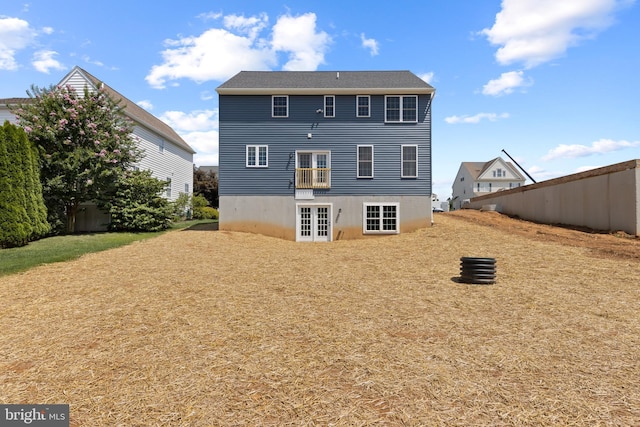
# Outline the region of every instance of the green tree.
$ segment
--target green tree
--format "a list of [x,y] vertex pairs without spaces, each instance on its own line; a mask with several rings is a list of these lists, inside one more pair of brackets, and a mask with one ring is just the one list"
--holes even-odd
[[114,197],[107,202],[98,206],[108,211],[111,215],[110,229],[114,231],[157,231],[168,228],[173,214],[173,207],[170,202],[160,195],[166,190],[166,182],[152,177],[151,172],[147,171],[129,171],[123,174],[122,178],[117,182]]
[[83,95],[78,95],[72,87],[52,87],[44,89],[33,86],[28,93],[30,100],[14,109],[18,122],[38,148],[41,161],[41,179],[50,223],[56,232],[73,232],[79,204],[85,202],[107,203],[116,191],[116,185],[125,171],[141,158],[141,153],[131,135],[133,127],[131,121],[127,119],[119,102],[112,99],[104,88],[92,91],[85,87]]
[[44,205],[39,179],[38,168],[34,149],[23,130],[6,121],[0,129],[0,190],[0,247],[24,246],[29,241],[45,235],[49,229],[46,220],[46,209]]
[[208,201],[210,206],[217,208],[219,199],[218,196],[218,178],[216,173],[212,171],[207,172],[197,168],[194,165],[193,188],[193,194],[203,196]]

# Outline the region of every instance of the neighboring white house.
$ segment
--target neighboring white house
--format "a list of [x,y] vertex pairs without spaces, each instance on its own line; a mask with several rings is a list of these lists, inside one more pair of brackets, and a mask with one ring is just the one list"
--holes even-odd
[[[143,158],[135,166],[142,170],[150,170],[155,178],[167,181],[166,198],[173,201],[182,193],[193,194],[193,157],[194,151],[172,128],[89,73],[81,68],[76,66],[60,81],[59,86],[72,86],[79,94],[83,94],[85,85],[91,92],[103,86],[111,97],[123,107],[125,115],[134,122],[133,135],[143,151]],[[76,231],[97,231],[106,229],[106,224],[109,220],[108,216],[100,212],[92,205],[85,205],[76,218]],[[29,100],[29,98],[0,99],[0,124],[7,120],[15,124],[16,118],[9,110],[9,106]]]
[[523,186],[526,180],[524,176],[516,169],[512,163],[504,161],[500,156],[487,162],[462,162],[452,187],[452,202],[453,209],[459,209],[463,206],[464,202],[474,197],[498,191]]

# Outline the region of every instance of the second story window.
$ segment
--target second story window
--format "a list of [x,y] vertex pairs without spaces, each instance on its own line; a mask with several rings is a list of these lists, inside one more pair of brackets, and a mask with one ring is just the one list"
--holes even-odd
[[370,96],[366,95],[356,96],[356,117],[370,117]]
[[288,96],[272,96],[272,117],[288,117]]
[[357,178],[373,178],[373,164],[373,145],[358,145],[357,148]]
[[335,96],[325,96],[324,99],[324,117],[335,117]]
[[402,157],[401,162],[401,178],[415,178],[418,176],[417,161],[417,152],[418,148],[417,145],[402,145],[401,148],[402,152],[401,153]]
[[409,96],[385,96],[385,122],[417,122],[417,96],[413,95]]
[[246,145],[246,167],[268,167],[268,145]]

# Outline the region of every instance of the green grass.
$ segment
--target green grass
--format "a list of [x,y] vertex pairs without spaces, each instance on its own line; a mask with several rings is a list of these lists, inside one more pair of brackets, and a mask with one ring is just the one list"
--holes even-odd
[[[0,276],[25,271],[39,265],[75,259],[85,254],[102,251],[126,245],[138,241],[158,236],[164,232],[128,233],[103,233],[56,236],[34,241],[23,247],[6,249],[0,249]],[[198,221],[185,221],[172,224],[170,230],[184,229],[206,223],[214,223],[210,220],[202,220]]]

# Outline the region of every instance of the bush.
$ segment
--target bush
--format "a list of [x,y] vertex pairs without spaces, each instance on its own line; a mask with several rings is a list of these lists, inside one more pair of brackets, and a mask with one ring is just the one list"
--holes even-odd
[[176,200],[172,203],[173,207],[173,214],[176,221],[185,219],[189,214],[191,203],[191,197],[186,193],[181,192]]
[[165,190],[166,182],[152,177],[150,171],[131,171],[126,173],[117,185],[116,193],[114,199],[104,206],[111,215],[110,229],[114,231],[158,231],[168,228],[172,217],[173,211],[171,203],[160,195]]
[[219,216],[218,210],[208,206],[195,208],[194,207],[193,216],[194,219],[213,219],[217,220]]

